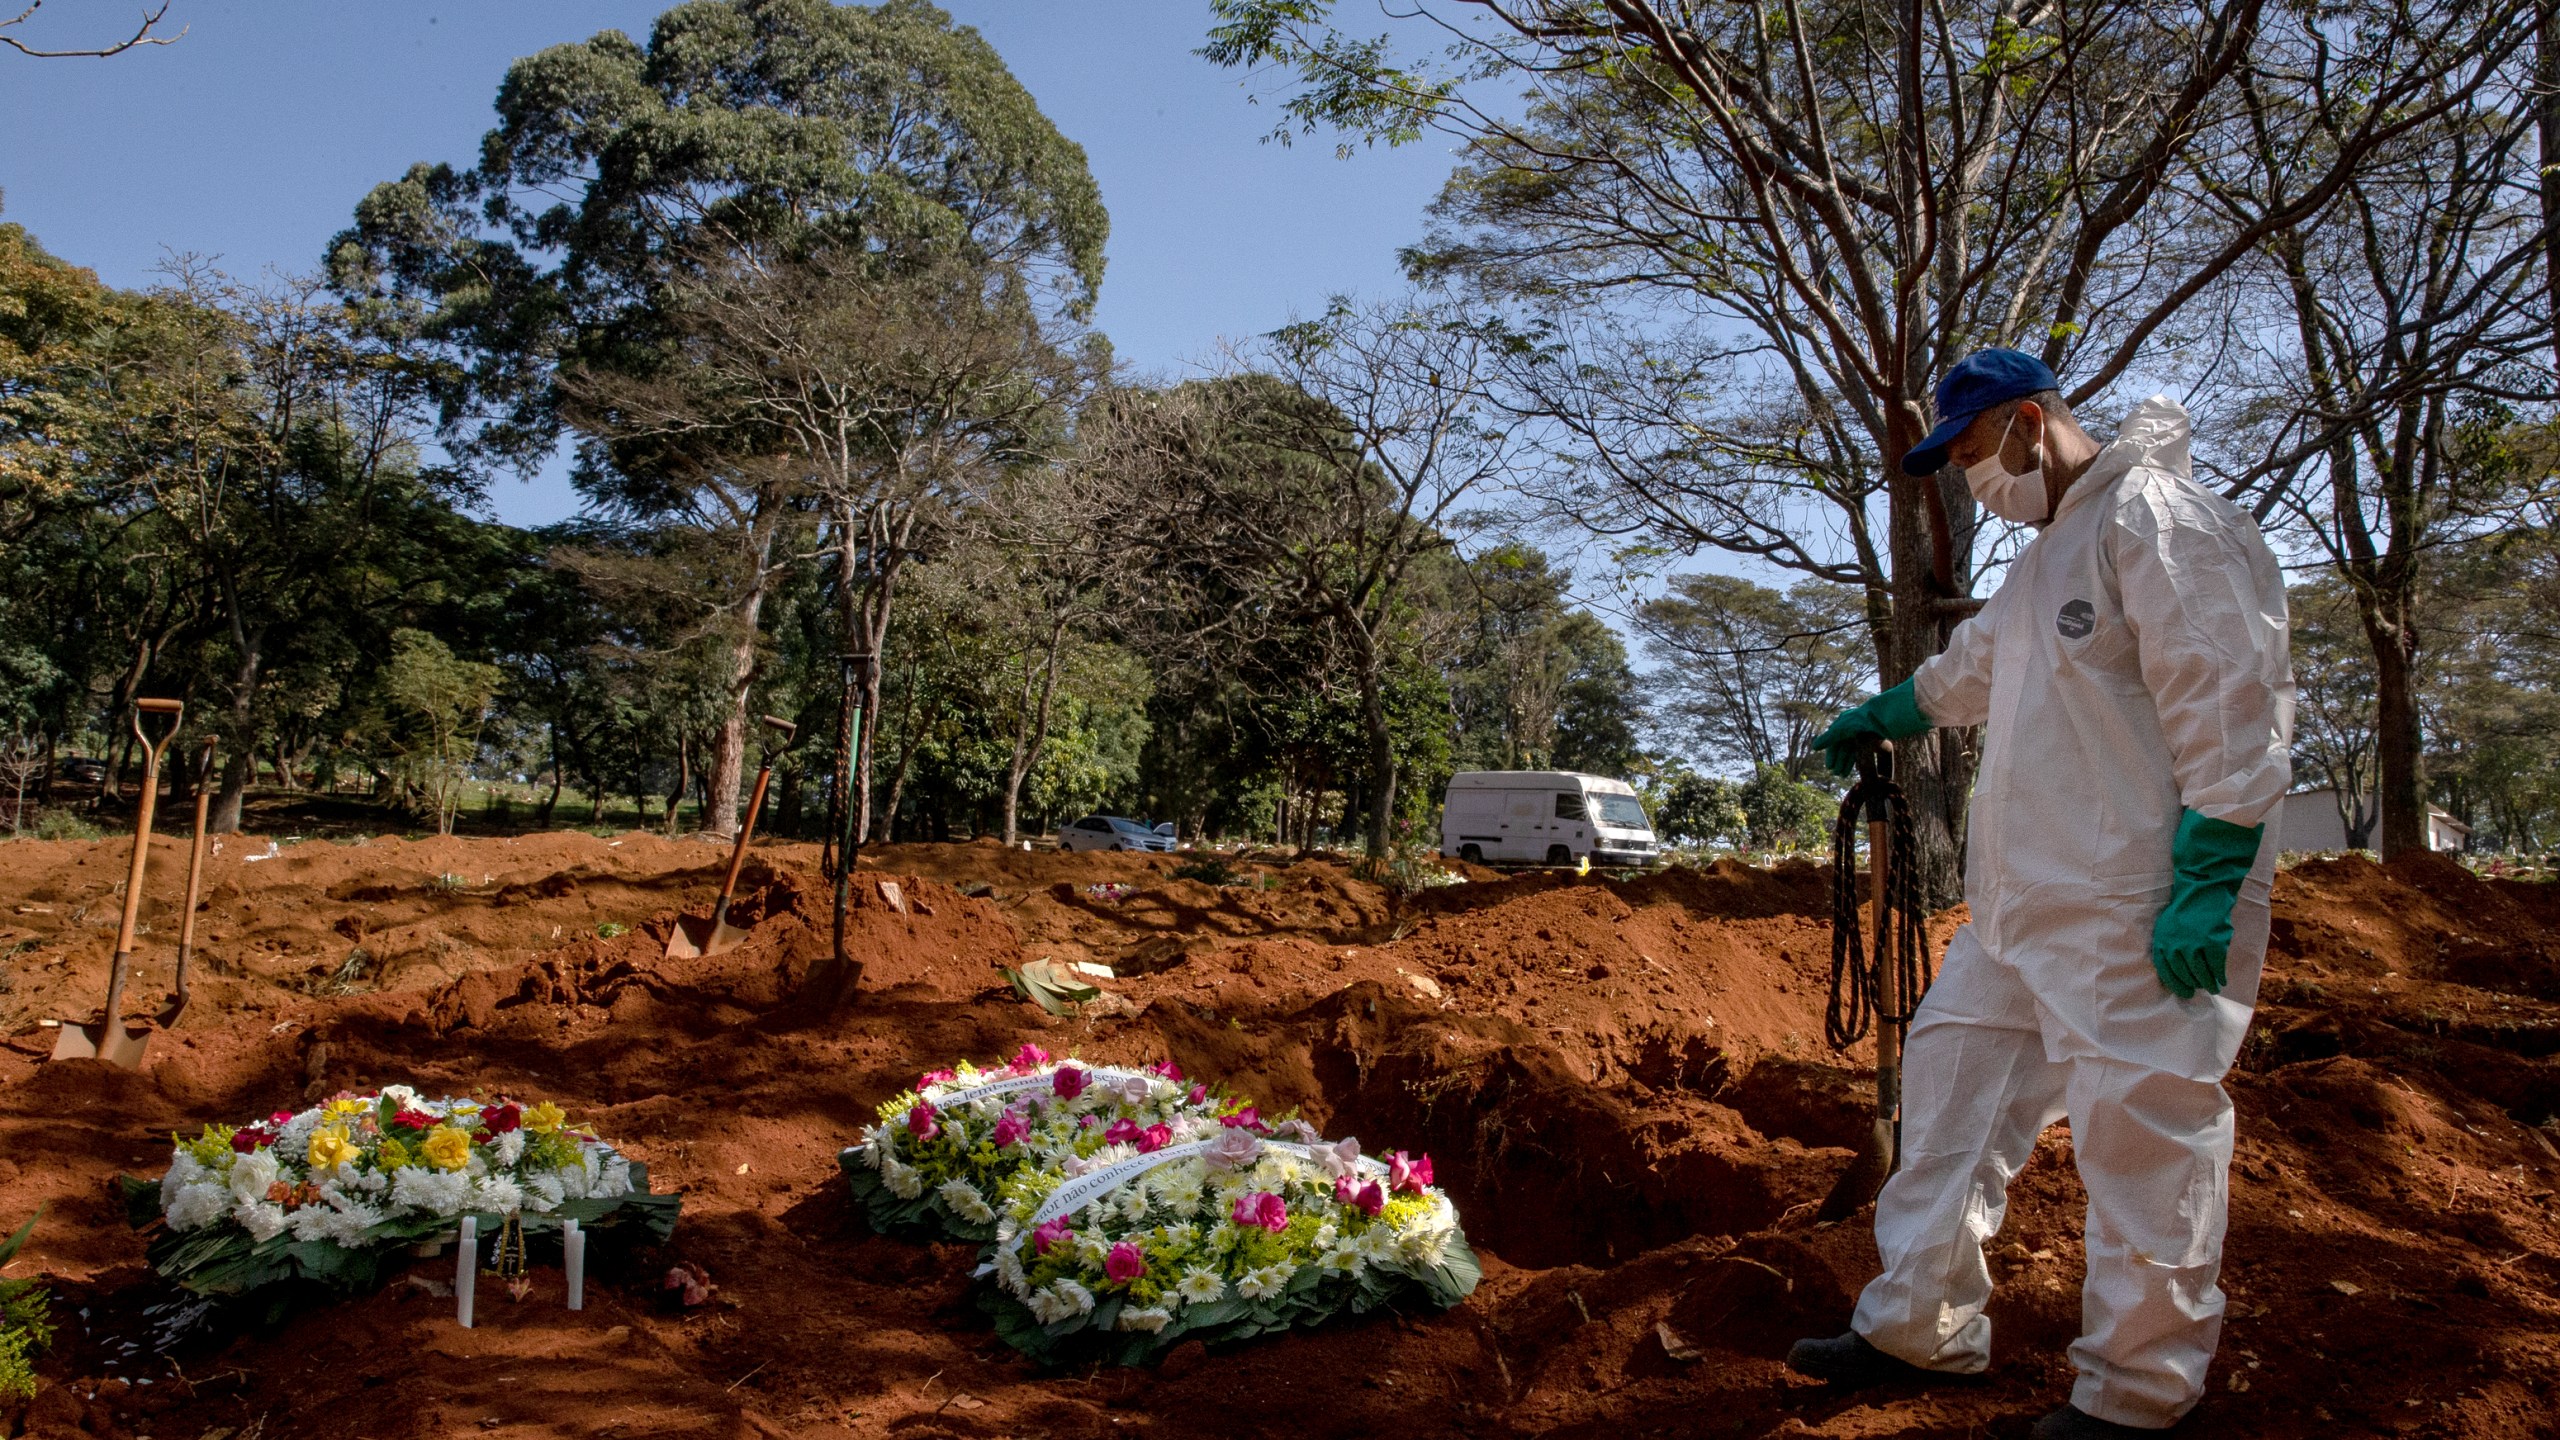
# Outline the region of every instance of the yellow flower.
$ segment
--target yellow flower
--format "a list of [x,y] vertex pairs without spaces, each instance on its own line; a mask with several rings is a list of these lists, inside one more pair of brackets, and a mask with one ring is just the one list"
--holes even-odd
[[345,1115],[363,1112],[373,1108],[368,1100],[358,1097],[340,1097],[326,1102],[325,1113],[332,1115]]
[[396,1139],[386,1139],[379,1150],[376,1159],[377,1167],[384,1172],[393,1171],[411,1164],[412,1158],[404,1146]]
[[464,1169],[469,1161],[471,1144],[466,1131],[448,1125],[439,1127],[428,1134],[421,1147],[423,1157],[440,1169],[451,1171]]
[[341,1165],[357,1160],[361,1153],[342,1126],[319,1127],[312,1135],[307,1154],[307,1163],[313,1171],[324,1174],[332,1173]]
[[550,1101],[543,1101],[525,1110],[522,1122],[527,1129],[543,1133],[556,1133],[564,1126],[566,1117],[562,1108]]

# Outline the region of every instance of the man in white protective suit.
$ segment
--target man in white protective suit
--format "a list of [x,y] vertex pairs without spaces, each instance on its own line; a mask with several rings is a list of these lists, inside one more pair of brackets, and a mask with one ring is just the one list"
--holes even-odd
[[2177,1424],[2202,1396],[2225,1305],[2218,1283],[2235,1119],[2221,1083],[2250,1025],[2267,939],[2275,851],[2263,824],[2289,787],[2293,693],[2282,573],[2250,516],[2191,479],[2188,415],[2165,396],[2142,402],[2103,448],[2075,423],[2047,366],[2017,351],[1983,350],[1952,367],[1935,395],[1940,423],[1901,463],[1911,475],[1962,465],[1971,491],[1994,514],[2040,528],[1995,593],[1912,678],[1844,714],[1813,743],[1845,774],[1860,746],[1941,726],[1985,726],[1967,836],[1966,898],[1971,908],[1908,1032],[1899,1166],[1878,1197],[1874,1227],[1884,1271],[1863,1290],[1846,1335],[1797,1343],[1791,1368],[1843,1386],[1985,1370],[1991,1343],[1984,1245],[2002,1225],[2007,1189],[2045,1127],[2067,1116],[2088,1198],[2082,1334],[2069,1351],[2079,1376],[2068,1403],[2033,1426],[2041,1440],[2154,1432]]

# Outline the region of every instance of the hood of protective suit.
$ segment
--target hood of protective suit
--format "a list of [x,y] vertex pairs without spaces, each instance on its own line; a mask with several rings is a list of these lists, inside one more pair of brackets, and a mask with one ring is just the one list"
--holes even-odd
[[2165,395],[2153,395],[2130,412],[2114,440],[2107,444],[2066,494],[2053,519],[2111,488],[2116,480],[2135,467],[2159,471],[2192,481],[2193,471],[2190,444],[2192,420],[2185,408]]

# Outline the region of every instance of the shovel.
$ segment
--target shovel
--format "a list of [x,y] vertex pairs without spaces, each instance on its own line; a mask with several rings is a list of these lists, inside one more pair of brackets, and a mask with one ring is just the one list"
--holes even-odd
[[207,828],[216,737],[207,735],[203,743],[196,780],[194,826],[172,996],[156,1018],[161,1029],[173,1027],[189,1005],[188,976],[202,866],[206,851]]
[[1838,1221],[1874,1199],[1897,1165],[1901,1097],[1901,1054],[1905,1023],[1893,1017],[1902,1015],[1899,966],[1891,960],[1890,944],[1892,916],[1888,901],[1893,761],[1891,742],[1881,742],[1857,756],[1866,822],[1870,863],[1867,934],[1873,957],[1859,956],[1861,964],[1871,964],[1877,1048],[1876,1112],[1868,1142],[1820,1206],[1816,1220]]
[[[149,1033],[136,1034],[125,1030],[120,1007],[128,979],[157,794],[160,759],[182,719],[183,703],[175,700],[137,699],[133,726],[147,760],[136,820],[134,845],[108,991],[101,1021],[95,1025],[64,1022],[50,1059],[98,1058],[126,1070],[139,1070],[148,1044]],[[168,715],[169,725],[155,745],[143,720],[146,714]]]
[[[772,756],[769,751],[758,775],[709,926],[699,928],[696,922],[680,916],[664,953],[666,958],[690,958],[720,954],[736,947],[745,937],[746,931],[728,926],[727,915],[772,772]],[[796,730],[795,724],[767,714],[761,721],[780,732],[786,745]]]

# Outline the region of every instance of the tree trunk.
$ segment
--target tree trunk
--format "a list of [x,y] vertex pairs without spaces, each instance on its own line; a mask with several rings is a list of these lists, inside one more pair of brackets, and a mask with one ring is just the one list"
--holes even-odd
[[692,758],[688,736],[678,735],[678,763],[676,780],[667,797],[664,833],[671,838],[677,834],[681,803],[692,784]]
[[565,780],[560,752],[557,723],[546,726],[550,740],[549,755],[552,781],[549,794],[539,807],[537,828],[544,830],[551,828],[555,812],[560,799]]
[[1363,722],[1367,733],[1369,770],[1366,840],[1367,853],[1373,860],[1384,860],[1389,854],[1389,833],[1396,795],[1396,779],[1392,736],[1383,697],[1383,678],[1374,655],[1364,668],[1361,680]]
[[2406,851],[2430,849],[2423,775],[2423,740],[2415,677],[2417,648],[2411,598],[2396,587],[2360,591],[2360,604],[2376,664],[2376,804],[2380,833],[2379,851],[2385,862]]
[[727,704],[707,771],[707,794],[703,829],[716,836],[733,837],[737,833],[749,740],[753,728],[752,693],[758,670],[757,646],[762,602],[768,593],[768,573],[778,521],[767,519],[767,512],[779,508],[779,501],[758,495],[756,531],[751,549],[751,579],[736,611],[727,690]]
[[262,671],[264,628],[248,629],[238,620],[234,601],[233,636],[241,657],[229,717],[231,731],[230,758],[225,762],[223,785],[214,802],[208,824],[209,833],[230,834],[240,831],[245,793],[253,772],[253,702]]
[[[1950,547],[1951,582],[1942,588],[1935,578],[1936,544],[1930,517],[1930,488],[1942,486],[1944,476],[1910,477],[1900,474],[1899,457],[1917,443],[1921,435],[1898,406],[1892,406],[1886,445],[1890,473],[1888,539],[1891,557],[1891,611],[1878,663],[1886,689],[1909,678],[1923,662],[1943,649],[1957,616],[1942,602],[1963,594],[1970,581],[1970,546]],[[1916,869],[1928,907],[1935,911],[1962,900],[1962,846],[1977,749],[1972,729],[1944,728],[1899,744],[1896,750],[1896,779],[1909,798],[1913,819]],[[1950,499],[1941,487],[1937,498],[1942,506]]]
[[[1018,731],[1012,753],[1002,811],[1002,842],[1009,850],[1017,842],[1019,795],[1029,772],[1037,766],[1049,732],[1066,628],[1063,617],[1053,621],[1043,659],[1037,706],[1024,705],[1030,727],[1027,737]],[[1029,691],[1029,675],[1025,675],[1024,691]]]

